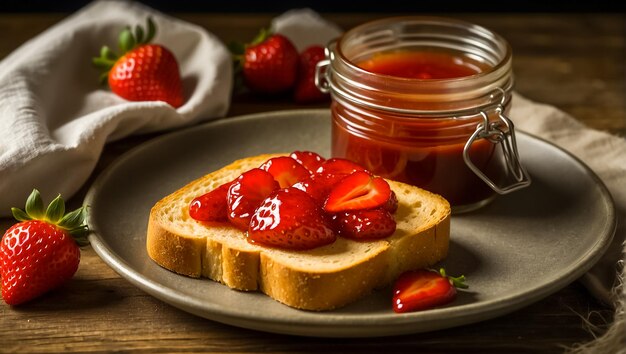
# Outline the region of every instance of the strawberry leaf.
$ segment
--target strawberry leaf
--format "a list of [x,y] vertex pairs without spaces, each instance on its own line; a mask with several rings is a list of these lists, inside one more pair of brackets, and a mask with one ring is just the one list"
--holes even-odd
[[92,62],[96,67],[109,70],[114,65],[114,61],[101,57],[93,57]]
[[85,216],[85,208],[81,207],[69,213],[62,217],[58,224],[59,227],[70,230],[75,229],[83,225]]
[[85,224],[84,226],[69,231],[75,241],[80,247],[84,247],[90,244],[87,236],[89,233],[89,229]]
[[65,213],[65,204],[63,200],[59,194],[48,206],[45,217],[47,220],[56,225],[58,222]]
[[140,44],[144,43],[144,31],[142,27],[138,25],[137,25],[135,29],[135,38],[137,43]]
[[101,49],[100,56],[101,58],[111,60],[109,61],[113,62],[117,59],[117,55],[113,52],[111,50],[108,46],[103,46]]
[[102,73],[101,73],[99,77],[99,83],[102,85],[106,83],[107,83],[108,79],[109,72],[107,71]]
[[444,268],[440,268],[439,270],[439,274],[445,278],[447,278],[454,287],[462,289],[466,289],[470,287],[464,283],[466,279],[464,275],[462,275],[458,277],[454,277],[447,275],[445,270]]
[[33,189],[26,202],[25,211],[29,218],[36,219],[40,219],[43,215],[44,209],[44,205],[40,193],[37,189]]
[[231,53],[236,56],[240,56],[244,55],[245,51],[245,45],[242,43],[234,41],[233,41],[228,44],[228,47]]
[[154,37],[156,33],[156,27],[152,19],[153,18],[148,17],[147,22],[147,34],[145,40],[144,39],[143,43],[149,43]]
[[118,45],[123,54],[131,50],[135,45],[135,39],[130,29],[127,28],[120,33]]
[[257,35],[249,45],[250,46],[256,45],[262,43],[272,35],[272,33],[269,29],[265,28],[262,28],[258,35]]
[[21,222],[22,221],[32,220],[31,219],[26,212],[18,208],[11,208],[12,214],[15,219]]

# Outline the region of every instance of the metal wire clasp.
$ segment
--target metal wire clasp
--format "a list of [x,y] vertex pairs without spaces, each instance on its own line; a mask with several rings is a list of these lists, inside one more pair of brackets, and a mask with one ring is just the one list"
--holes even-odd
[[[520,162],[516,142],[513,122],[503,114],[503,110],[500,104],[496,109],[496,115],[497,113],[500,121],[489,122],[489,118],[484,111],[479,111],[484,121],[478,125],[476,130],[470,137],[466,143],[463,150],[463,158],[467,166],[496,192],[500,194],[506,194],[530,185],[531,180],[527,172]],[[473,144],[477,139],[488,139],[491,143],[499,145],[502,149],[507,170],[508,177],[511,183],[505,186],[498,186],[477,167],[472,161],[469,155],[470,149]]]
[[331,60],[333,55],[333,51],[332,47],[334,47],[336,43],[336,40],[332,40],[325,48],[325,55],[326,59],[319,61],[316,65],[314,80],[316,87],[323,93],[329,93],[331,89],[328,76],[329,75],[328,68],[331,63]]
[[315,85],[322,93],[326,93],[330,92],[330,85],[328,81],[327,73],[327,69],[330,64],[330,59],[325,59],[320,61],[316,65],[314,80]]

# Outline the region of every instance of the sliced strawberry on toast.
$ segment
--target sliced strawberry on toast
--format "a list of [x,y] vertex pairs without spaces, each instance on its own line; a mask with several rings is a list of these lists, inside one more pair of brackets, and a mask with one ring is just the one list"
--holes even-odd
[[228,218],[235,226],[242,230],[248,229],[250,219],[256,208],[260,205],[262,201],[274,191],[279,189],[279,185],[271,174],[266,171],[256,168],[254,168],[241,174],[237,179],[233,181],[228,190],[227,196]]
[[318,154],[314,152],[308,151],[293,151],[289,156],[298,162],[308,170],[312,173],[315,173],[320,166],[327,160]]
[[333,216],[334,225],[340,236],[356,240],[368,240],[381,239],[392,235],[396,229],[396,223],[392,214],[388,211],[382,208],[375,209],[359,210],[347,211],[338,213]]
[[317,202],[323,207],[325,201],[333,187],[343,179],[347,175],[323,174],[315,174],[293,185],[294,188],[302,190],[308,194]]
[[295,188],[287,188],[276,191],[266,198],[251,218],[247,241],[267,246],[295,250],[302,250],[315,248],[334,242],[336,238],[321,209],[309,195]]
[[367,171],[363,167],[349,160],[341,158],[332,158],[323,162],[320,166],[316,171],[317,174],[339,174],[348,175],[354,172],[359,171]]
[[228,221],[228,210],[227,197],[228,191],[232,182],[228,182],[207,193],[193,199],[189,206],[189,215],[194,219],[200,221],[206,221],[223,222]]
[[344,211],[376,208],[385,204],[389,199],[391,195],[391,190],[389,185],[383,178],[373,176],[364,171],[357,171],[342,179],[331,191],[324,206],[325,212],[334,213]]
[[270,173],[279,184],[281,188],[286,188],[291,186],[296,183],[309,177],[311,173],[295,159],[285,156],[281,156],[272,158],[263,163],[259,168]]

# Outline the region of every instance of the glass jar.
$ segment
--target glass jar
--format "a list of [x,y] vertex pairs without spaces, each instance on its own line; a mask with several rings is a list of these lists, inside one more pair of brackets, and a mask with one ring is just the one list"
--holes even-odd
[[[326,48],[327,59],[317,64],[316,83],[321,90],[331,93],[332,131],[332,156],[351,159],[361,164],[377,175],[415,185],[443,196],[450,202],[455,213],[476,209],[488,203],[498,193],[506,193],[526,186],[531,182],[518,159],[513,123],[505,116],[510,107],[513,82],[511,48],[502,37],[480,26],[452,19],[425,17],[401,17],[370,22],[352,29]],[[364,69],[366,63],[396,53],[434,53],[449,57],[452,64],[463,60],[478,71],[467,75],[439,78],[396,75]]]

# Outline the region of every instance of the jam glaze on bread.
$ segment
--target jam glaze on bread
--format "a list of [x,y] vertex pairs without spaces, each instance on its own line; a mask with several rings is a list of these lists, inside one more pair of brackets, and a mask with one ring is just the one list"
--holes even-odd
[[432,265],[445,258],[448,250],[450,227],[450,205],[444,198],[416,187],[393,181],[387,181],[398,198],[399,206],[395,214],[396,232],[386,239],[367,241],[356,241],[340,237],[332,244],[304,251],[291,251],[260,246],[249,243],[244,232],[226,223],[213,223],[199,222],[189,217],[188,205],[194,198],[236,178],[243,172],[259,166],[268,159],[280,155],[261,155],[239,160],[192,182],[157,202],[151,210],[147,231],[147,250],[150,257],[161,266],[177,273],[192,277],[206,277],[238,290],[251,291],[259,290],[276,300],[294,308],[317,311],[334,309],[352,302],[378,288],[391,284],[400,274],[408,270],[424,268]]

